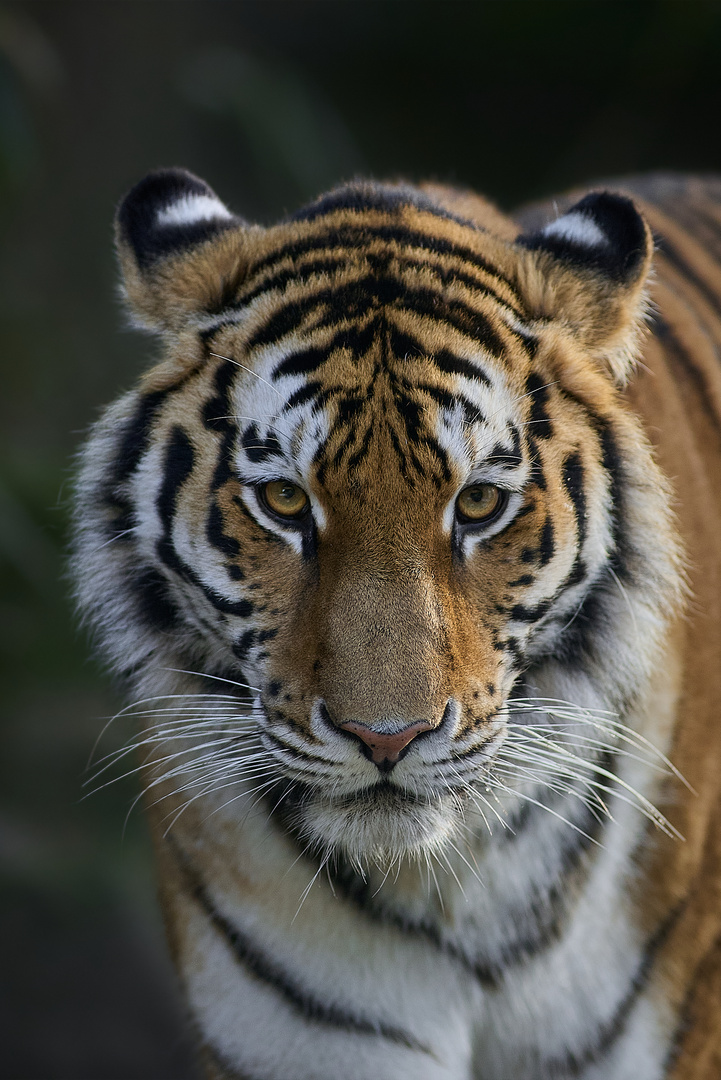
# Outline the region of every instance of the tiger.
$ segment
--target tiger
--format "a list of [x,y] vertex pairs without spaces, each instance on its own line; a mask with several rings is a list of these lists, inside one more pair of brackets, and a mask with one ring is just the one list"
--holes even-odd
[[221,1080],[717,1080],[721,1073],[721,629],[721,180],[661,174],[593,187],[507,216],[477,194],[440,185],[355,180],[266,228],[234,215],[205,182],[180,168],[153,172],[129,192],[117,211],[116,234],[123,293],[133,325],[159,338],[159,360],[97,421],[81,454],[75,498],[73,573],[80,611],[126,695],[138,732],[100,767],[133,760],[140,774],[167,936],[205,1076]]

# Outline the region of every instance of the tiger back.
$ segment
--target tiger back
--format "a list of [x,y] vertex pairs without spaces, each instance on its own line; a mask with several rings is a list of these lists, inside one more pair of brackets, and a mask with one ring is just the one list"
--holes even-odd
[[161,336],[161,360],[96,424],[84,452],[77,493],[74,569],[80,606],[138,713],[141,771],[167,931],[208,1077],[272,1080],[335,1078],[533,1080],[712,1080],[721,1070],[721,895],[719,678],[721,330],[721,184],[661,176],[566,201],[556,219],[543,207],[523,212],[520,228],[476,196],[436,187],[352,183],[267,230],[237,219],[200,179],[172,169],[146,178],[129,194],[118,212],[117,236],[126,300],[137,324]]

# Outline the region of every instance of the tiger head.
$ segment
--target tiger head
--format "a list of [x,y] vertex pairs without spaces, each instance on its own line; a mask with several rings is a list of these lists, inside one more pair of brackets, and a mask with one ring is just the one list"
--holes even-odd
[[[80,482],[76,568],[81,600],[114,663],[142,696],[241,683],[249,687],[255,738],[272,770],[268,796],[288,827],[318,849],[383,860],[422,853],[451,838],[506,742],[515,702],[551,697],[590,708],[623,709],[647,680],[676,586],[677,571],[667,489],[623,393],[636,356],[652,247],[649,229],[628,198],[602,192],[587,196],[549,226],[514,240],[454,213],[439,196],[408,187],[356,183],[340,189],[273,228],[254,227],[233,216],[204,183],[182,171],[154,173],[131,191],[118,212],[117,235],[125,295],[135,323],[162,336],[164,355],[135,390],[110,409],[91,437]],[[243,784],[242,753],[217,781]]]

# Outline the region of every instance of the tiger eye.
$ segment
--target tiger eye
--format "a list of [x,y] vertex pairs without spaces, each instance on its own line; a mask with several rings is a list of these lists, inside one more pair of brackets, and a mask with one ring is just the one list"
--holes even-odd
[[272,512],[281,517],[294,518],[298,517],[309,507],[309,500],[307,494],[296,484],[288,480],[277,480],[265,484],[262,489],[262,496],[267,506]]
[[474,484],[463,489],[458,496],[456,503],[457,512],[462,519],[469,522],[483,522],[493,517],[501,507],[503,499],[501,491],[493,485],[485,484]]

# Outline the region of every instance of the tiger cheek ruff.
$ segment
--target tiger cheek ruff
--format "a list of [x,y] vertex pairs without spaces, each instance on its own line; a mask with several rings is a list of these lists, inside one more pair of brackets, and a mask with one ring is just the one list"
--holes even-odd
[[474,195],[446,188],[353,183],[268,229],[234,217],[204,182],[181,170],[153,173],[131,191],[117,213],[117,240],[125,298],[135,323],[161,337],[162,359],[94,427],[84,451],[77,488],[74,572],[80,607],[137,715],[139,759],[167,929],[207,1077],[262,1080],[717,1080],[721,1073],[721,751],[719,646],[721,330],[721,183],[657,175],[525,212],[515,224]]

